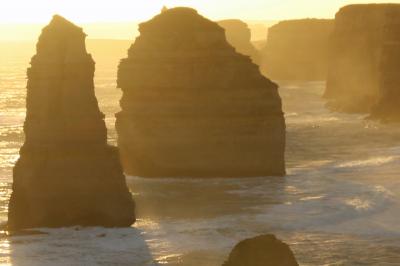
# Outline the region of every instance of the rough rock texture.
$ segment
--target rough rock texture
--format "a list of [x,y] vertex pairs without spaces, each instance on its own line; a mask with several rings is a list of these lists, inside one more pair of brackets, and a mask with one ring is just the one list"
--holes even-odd
[[174,8],[163,12],[149,21],[140,25],[140,35],[129,50],[127,58],[122,60],[119,68],[118,85],[123,91],[121,102],[122,111],[118,113],[116,125],[119,145],[125,170],[128,174],[149,177],[181,176],[194,177],[235,177],[284,175],[285,123],[277,85],[261,75],[257,65],[251,62],[250,58],[236,52],[226,40],[223,27],[199,15],[195,10],[187,8]]
[[95,64],[90,54],[85,51],[85,35],[81,29],[59,16],[55,16],[50,24],[44,28],[37,44],[37,54],[31,59],[31,66],[28,70],[27,99],[27,111],[24,129],[26,137],[25,142],[20,151],[20,157],[14,168],[13,192],[10,201],[8,227],[12,230],[34,227],[58,227],[78,225],[89,226],[129,226],[135,221],[133,200],[126,184],[119,158],[117,149],[107,145],[104,116],[100,111],[95,97],[93,80]]
[[333,27],[333,20],[315,19],[303,19],[301,20],[295,20],[283,21],[269,28],[267,43],[265,47],[262,51],[262,72],[269,77],[275,80],[300,80],[304,81],[319,80],[326,80],[329,49],[329,42]]
[[400,122],[400,46],[400,4],[395,8],[387,9],[384,28],[383,41],[381,52],[379,76],[379,97],[377,103],[372,109],[371,118],[381,120],[385,122]]
[[236,49],[236,51],[242,54],[250,56],[254,63],[260,64],[260,58],[259,51],[255,48],[251,42],[251,31],[246,23],[240,20],[236,19],[232,19],[228,20],[224,20],[216,22],[225,29],[226,38],[229,43]]
[[237,244],[231,252],[227,261],[222,266],[299,266],[293,254],[288,245],[280,241],[273,235],[262,235],[254,238],[244,240]]
[[[332,50],[329,62],[329,71],[325,96],[329,102],[329,106],[338,111],[350,112],[369,113],[379,98],[381,84],[381,73],[388,71],[390,67],[383,65],[390,63],[385,59],[381,58],[382,50],[386,42],[385,33],[385,26],[388,20],[400,21],[400,5],[392,4],[369,4],[367,5],[352,5],[344,7],[336,14],[335,23],[335,28],[332,37]],[[394,16],[387,16],[392,12],[398,14]],[[385,51],[386,54],[391,52]],[[383,82],[387,84],[387,80]]]

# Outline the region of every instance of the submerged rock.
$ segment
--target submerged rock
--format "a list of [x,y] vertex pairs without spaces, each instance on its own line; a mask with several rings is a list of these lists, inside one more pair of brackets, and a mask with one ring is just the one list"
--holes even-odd
[[385,59],[390,50],[385,37],[388,25],[388,20],[396,21],[396,23],[391,23],[391,27],[396,27],[399,20],[400,22],[400,5],[396,4],[369,4],[365,5],[352,5],[344,7],[336,14],[335,23],[335,28],[332,37],[332,49],[329,62],[329,71],[325,96],[329,102],[329,106],[336,110],[347,112],[369,113],[380,97],[380,92],[385,91],[389,81],[381,75],[383,73],[387,78],[390,72],[397,72],[399,67],[394,65],[392,60]]
[[188,8],[173,8],[163,12],[149,21],[140,25],[140,35],[129,50],[127,58],[120,62],[118,77],[118,85],[123,91],[121,102],[122,111],[118,113],[116,125],[119,145],[125,170],[128,174],[147,177],[174,177],[178,176],[197,177],[235,177],[284,175],[285,123],[277,85],[261,75],[257,65],[251,62],[250,58],[236,52],[226,40],[223,27],[199,15],[195,10]]
[[260,60],[259,51],[255,48],[251,42],[251,31],[246,23],[240,20],[236,19],[231,19],[227,20],[223,20],[217,22],[220,26],[224,28],[227,41],[236,49],[236,51],[242,54],[250,56],[254,63],[260,64]]
[[330,36],[333,29],[333,20],[321,19],[303,19],[301,20],[293,20],[283,21],[269,28],[267,43],[262,52],[262,61],[261,68],[263,73],[274,80],[299,80],[303,81],[322,80],[326,80],[327,72]]
[[37,44],[37,54],[31,58],[31,66],[28,70],[27,97],[27,111],[24,129],[26,139],[20,151],[20,157],[14,168],[13,189],[9,205],[8,226],[9,230],[37,227],[60,227],[77,225],[88,226],[105,226],[110,227],[129,226],[135,221],[133,200],[126,184],[119,158],[117,149],[107,145],[104,116],[100,111],[95,97],[93,80],[95,63],[85,47],[85,35],[81,29],[59,16],[54,16],[49,25],[44,28]]
[[244,240],[237,244],[231,252],[227,261],[221,266],[298,266],[298,264],[293,253],[290,249],[288,245],[279,240],[273,235],[262,235],[254,238]]

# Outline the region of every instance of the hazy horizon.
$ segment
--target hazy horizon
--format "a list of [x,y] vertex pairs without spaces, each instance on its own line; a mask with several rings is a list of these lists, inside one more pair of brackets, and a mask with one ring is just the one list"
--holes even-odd
[[143,4],[143,2],[126,0],[115,0],[111,2],[87,1],[72,0],[63,2],[57,2],[49,0],[39,0],[35,1],[19,0],[15,0],[11,2],[4,3],[0,12],[0,23],[45,23],[49,21],[53,14],[59,14],[76,23],[109,22],[120,22],[143,21],[150,19],[160,11],[163,6],[172,7],[181,6],[192,7],[198,10],[200,14],[212,19],[217,20],[229,18],[240,18],[246,20],[278,20],[302,18],[308,17],[323,18],[333,18],[340,7],[351,4],[374,3],[400,3],[398,0],[377,0],[373,1],[357,0],[332,0],[328,1],[312,0],[255,0],[250,3],[245,0],[238,0],[234,1],[222,0],[217,1],[207,0],[154,0],[150,3]]
[[[250,3],[244,0],[229,1],[225,0],[216,1],[182,0],[157,0],[144,4],[138,1],[116,0],[109,2],[71,0],[67,2],[58,2],[47,0],[30,1],[22,0],[16,0],[4,3],[0,12],[0,41],[36,40],[41,30],[50,20],[54,14],[58,14],[84,28],[90,39],[133,39],[137,34],[137,24],[148,20],[159,13],[164,5],[168,7],[185,6],[197,9],[200,14],[212,20],[233,19],[240,19],[252,24],[263,24],[269,26],[274,22],[283,20],[307,18],[334,18],[336,12],[345,5],[354,4],[371,3],[367,1],[353,0],[333,0],[329,1],[311,0],[255,0]],[[372,3],[400,3],[400,1],[378,1]]]
[[[87,39],[95,40],[99,39],[103,40],[107,39],[112,40],[128,40],[132,41],[135,37],[139,35],[138,26],[141,22],[130,21],[130,22],[97,22],[79,24],[81,23],[74,23],[83,28],[83,29],[87,35]],[[41,31],[49,22],[44,23],[37,23],[33,24],[23,23],[0,24],[0,32],[3,32],[0,36],[0,42],[31,42],[36,41]],[[244,20],[249,26],[252,31],[253,31],[252,36],[253,41],[261,40],[266,38],[267,30],[268,27],[280,21],[276,20]],[[255,30],[251,29],[258,26],[261,25],[265,27],[265,33],[259,33],[260,29],[255,28]]]

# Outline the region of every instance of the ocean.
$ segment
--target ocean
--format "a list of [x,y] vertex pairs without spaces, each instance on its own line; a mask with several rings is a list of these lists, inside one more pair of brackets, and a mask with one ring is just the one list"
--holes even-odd
[[[127,181],[137,204],[138,221],[129,229],[83,228],[39,229],[47,234],[9,237],[2,233],[0,240],[0,265],[171,265],[208,266],[221,265],[234,245],[242,239],[262,234],[273,233],[291,246],[300,265],[305,266],[373,265],[386,266],[400,265],[400,126],[384,125],[366,120],[364,115],[355,115],[335,113],[328,110],[322,97],[325,82],[292,82],[278,81],[286,118],[287,130],[286,162],[288,173],[286,177],[268,177],[223,179],[217,177],[209,179],[167,178],[148,179],[128,176]],[[12,169],[18,157],[18,152],[24,140],[23,125],[25,116],[26,72],[30,58],[34,53],[34,45],[30,43],[0,43],[0,221],[4,224],[7,220],[7,208],[12,186]],[[127,53],[123,42],[115,53],[93,48],[94,59],[97,63],[95,76],[96,94],[101,109],[106,115],[109,143],[116,146],[115,115],[120,109],[118,104],[122,94],[116,87],[116,76],[118,61]]]

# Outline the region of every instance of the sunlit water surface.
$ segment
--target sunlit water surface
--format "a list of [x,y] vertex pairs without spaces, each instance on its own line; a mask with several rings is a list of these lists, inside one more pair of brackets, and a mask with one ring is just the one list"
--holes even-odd
[[[165,265],[220,265],[236,242],[245,238],[266,233],[273,233],[291,245],[300,265],[400,265],[400,128],[368,122],[360,115],[349,115],[332,113],[327,110],[321,97],[325,83],[281,83],[280,93],[283,99],[287,125],[287,145],[286,156],[288,176],[284,178],[266,177],[239,179],[146,179],[128,176],[127,180],[137,203],[139,220],[132,228],[122,229],[83,228],[43,229],[48,235],[2,237],[0,243],[0,264],[9,265]],[[25,114],[26,68],[33,51],[29,47],[21,52],[0,54],[0,217],[2,222],[7,221],[7,206],[11,191],[13,165],[18,158],[18,151],[24,140],[22,129]],[[106,115],[110,143],[115,144],[114,113],[118,112],[121,93],[115,86],[117,59],[97,58],[96,93],[102,110]]]

